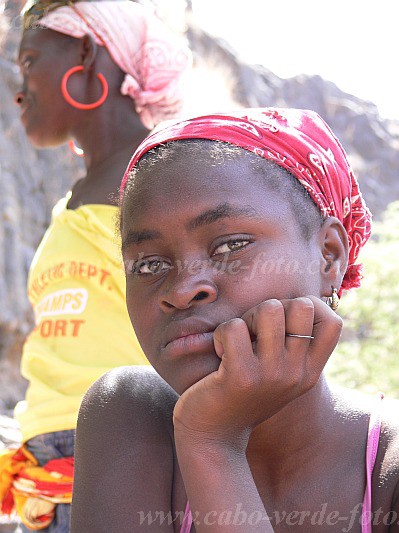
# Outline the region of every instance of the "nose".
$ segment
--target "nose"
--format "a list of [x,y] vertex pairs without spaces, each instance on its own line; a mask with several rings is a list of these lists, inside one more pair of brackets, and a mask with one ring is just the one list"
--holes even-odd
[[23,104],[25,97],[25,95],[23,89],[19,89],[14,95],[14,103],[19,106]]
[[203,275],[197,277],[182,273],[178,273],[175,278],[163,292],[160,301],[160,306],[164,312],[169,312],[178,309],[182,310],[190,308],[194,306],[201,305],[214,302],[218,296],[218,290],[214,281]]

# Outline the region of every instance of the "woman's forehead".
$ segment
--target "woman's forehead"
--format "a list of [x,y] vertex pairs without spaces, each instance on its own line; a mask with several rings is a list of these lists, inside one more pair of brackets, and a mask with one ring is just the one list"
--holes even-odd
[[178,197],[188,199],[202,197],[211,199],[215,191],[222,191],[226,194],[234,192],[242,194],[254,187],[262,185],[260,183],[256,184],[250,168],[244,158],[236,158],[232,160],[217,161],[207,158],[197,159],[188,152],[182,151],[174,155],[173,159],[159,160],[154,164],[150,164],[148,168],[141,166],[135,173],[133,187],[128,187],[129,191],[128,195],[134,203],[148,201],[155,197],[156,201],[161,197],[166,199]]
[[21,44],[26,42],[31,43],[38,43],[44,42],[52,36],[50,35],[56,32],[50,32],[49,29],[38,26],[28,29],[23,32],[21,40]]
[[223,206],[231,206],[229,213],[241,211],[241,215],[250,215],[273,211],[273,216],[282,216],[290,211],[289,204],[267,185],[267,179],[252,169],[250,164],[244,157],[220,162],[202,160],[200,164],[188,156],[183,156],[173,160],[160,162],[144,171],[140,170],[135,174],[133,186],[127,188],[123,206],[123,226],[129,220],[128,225],[143,225],[149,219],[156,221],[180,218],[186,221],[195,216],[208,211],[220,210]]
[[[157,159],[157,150],[148,161],[140,162],[137,171],[137,184],[142,185],[152,184],[153,188],[157,189],[163,182],[167,183],[170,181],[178,184],[182,187],[194,188],[199,185],[210,186],[215,180],[221,184],[229,183],[238,185],[241,181],[246,186],[255,180],[255,175],[260,174],[254,170],[253,158],[258,159],[256,155],[242,149],[229,145],[221,151],[216,143],[206,141],[204,145],[199,144],[193,148],[182,143],[179,147],[174,146],[170,157],[166,150],[166,157],[161,146],[161,156]],[[259,158],[263,164],[267,162]]]
[[43,27],[37,26],[37,27],[28,29],[23,32],[20,44],[20,53],[25,48],[30,48],[32,47],[42,51],[49,49],[52,47],[59,46],[64,47],[67,42],[72,42],[71,37]]

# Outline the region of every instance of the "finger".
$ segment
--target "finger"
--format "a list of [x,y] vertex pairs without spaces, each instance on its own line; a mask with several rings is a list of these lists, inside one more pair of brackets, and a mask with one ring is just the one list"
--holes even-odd
[[341,318],[327,305],[320,299],[314,296],[307,297],[313,302],[314,308],[313,330],[314,340],[311,341],[309,348],[309,354],[307,363],[309,367],[307,371],[308,375],[314,380],[320,375],[331,354],[332,354],[338,342],[342,330],[343,322]]
[[[314,316],[314,306],[312,300],[306,297],[299,297],[299,298],[283,300],[282,303],[285,313],[285,342],[286,346],[289,351],[299,351],[302,353],[306,352],[312,339],[307,337],[313,336]],[[297,337],[289,335],[300,335]]]
[[[308,352],[310,343],[312,339],[306,337],[312,336],[313,332],[314,307],[312,301],[308,298],[304,297],[297,297],[299,298],[281,300],[281,305],[284,311],[284,334],[283,341],[284,345],[283,354],[285,378],[291,381],[292,384],[299,384],[303,382],[306,377]],[[300,335],[300,337],[293,337],[287,336],[287,332],[293,335]]]
[[280,356],[284,348],[285,334],[285,317],[284,308],[281,302],[275,299],[271,299],[261,303],[255,307],[247,311],[242,317],[245,322],[252,337],[255,342],[255,354],[259,357],[275,358]]
[[227,370],[239,369],[250,363],[253,356],[253,352],[250,334],[246,324],[241,318],[236,318],[221,324],[215,329],[213,338],[216,352],[222,360],[221,365]]

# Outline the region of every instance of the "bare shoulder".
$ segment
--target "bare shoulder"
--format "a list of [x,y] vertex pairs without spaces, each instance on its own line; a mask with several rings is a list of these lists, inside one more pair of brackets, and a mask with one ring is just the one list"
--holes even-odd
[[[172,414],[175,403],[178,397],[171,387],[149,366],[126,366],[116,368],[107,373],[94,383],[85,395],[79,414],[79,419],[86,419],[89,411],[92,417],[96,412],[103,417],[105,412],[111,412],[116,410],[119,415],[126,416],[133,416],[132,406],[139,410],[143,408],[144,414],[153,416],[159,421],[162,416],[168,417]],[[135,413],[132,418],[136,419]]]
[[[372,396],[355,391],[339,388],[338,396],[343,400],[344,409],[346,413],[350,413],[350,420],[365,420],[367,426],[372,415],[380,417],[381,425],[380,437],[371,444],[378,450],[372,474],[373,533],[399,533],[399,405],[399,401],[385,397],[382,401],[378,395]],[[367,437],[367,433],[363,437],[365,448]]]
[[379,395],[372,396],[356,391],[340,388],[339,391],[349,406],[352,414],[354,418],[366,417],[368,421],[372,414],[379,416],[381,420],[381,429],[380,438],[378,444],[378,453],[376,465],[381,464],[381,472],[384,477],[389,477],[393,475],[399,475],[399,400],[386,397],[381,400]]
[[399,400],[387,398],[384,398],[383,403],[381,436],[386,440],[388,448],[389,454],[390,455],[396,451],[396,460],[399,466]]
[[373,501],[373,506],[375,515],[381,509],[383,510],[382,519],[376,521],[374,529],[376,533],[388,531],[391,533],[399,533],[399,420],[399,401],[387,398],[384,398],[382,405],[382,411],[381,432],[378,447],[378,451],[372,479]]
[[385,398],[383,402],[382,421],[380,443],[381,441],[381,450],[383,453],[383,458],[381,456],[380,479],[383,484],[389,483],[395,486],[393,499],[396,503],[396,511],[399,511],[399,400]]
[[[91,387],[83,400],[78,421],[75,460],[75,478],[72,511],[72,532],[97,533],[115,531],[122,533],[140,529],[140,520],[145,519],[152,510],[167,514],[170,510],[170,503],[173,490],[174,462],[173,428],[172,417],[177,395],[150,367],[120,367],[106,374]],[[162,527],[154,523],[154,531],[173,531],[173,527],[167,524]]]
[[162,442],[165,442],[164,432],[172,435],[172,423],[173,409],[178,397],[171,387],[150,367],[127,366],[117,368],[107,373],[93,384],[84,397],[79,414],[77,437],[77,444],[84,443],[88,432],[94,432],[99,439],[110,439],[112,434],[112,439],[131,444],[150,436],[154,439],[162,434]]

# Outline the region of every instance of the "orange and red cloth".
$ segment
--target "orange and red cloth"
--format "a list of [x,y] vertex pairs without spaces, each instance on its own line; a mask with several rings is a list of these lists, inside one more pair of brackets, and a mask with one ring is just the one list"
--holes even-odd
[[10,515],[16,512],[26,526],[32,530],[39,530],[47,528],[54,518],[56,505],[60,503],[71,503],[72,497],[74,458],[70,457],[51,460],[43,466],[39,466],[37,459],[23,446],[13,450],[7,449],[0,452],[0,507],[1,513]]

